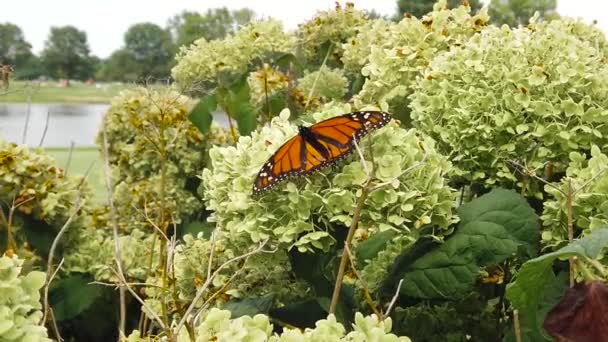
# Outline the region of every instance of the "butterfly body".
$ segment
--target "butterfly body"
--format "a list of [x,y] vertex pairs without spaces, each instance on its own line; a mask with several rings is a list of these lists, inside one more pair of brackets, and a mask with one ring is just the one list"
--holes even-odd
[[254,182],[253,190],[254,194],[259,194],[271,188],[283,180],[300,175],[309,174],[321,168],[334,164],[349,154],[355,148],[353,143],[372,130],[386,125],[391,119],[388,113],[377,111],[359,111],[338,116],[316,123],[309,127],[303,126],[298,126],[298,134],[291,138],[281,146],[269,160],[263,165]]

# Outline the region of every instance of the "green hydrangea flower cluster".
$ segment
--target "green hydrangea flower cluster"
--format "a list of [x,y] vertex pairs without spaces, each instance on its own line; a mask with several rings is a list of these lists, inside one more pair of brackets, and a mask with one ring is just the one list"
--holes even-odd
[[[230,311],[214,308],[207,312],[199,325],[195,328],[196,342],[208,342],[212,341],[225,342],[237,342],[241,341],[262,342],[314,342],[321,341],[366,342],[370,341],[381,342],[410,342],[410,338],[403,336],[399,337],[391,333],[392,324],[391,317],[381,321],[375,315],[364,316],[360,313],[356,313],[352,331],[347,334],[343,325],[337,321],[334,315],[329,315],[327,319],[316,322],[315,328],[308,328],[304,330],[285,328],[282,334],[273,333],[273,327],[268,316],[261,314],[253,316],[242,316],[232,320]],[[141,338],[139,331],[133,331],[128,338],[128,342],[141,342],[145,340]],[[176,341],[181,342],[191,341],[185,329],[181,330]]]
[[172,70],[172,75],[181,88],[188,93],[201,93],[216,88],[219,76],[223,74],[234,75],[240,75],[246,72],[251,62],[255,59],[264,60],[265,56],[282,53],[291,53],[295,50],[296,42],[295,35],[284,32],[281,21],[273,20],[265,20],[251,23],[243,27],[232,36],[219,40],[208,41],[204,39],[197,40],[190,47],[182,47],[176,58],[177,64]]
[[319,98],[324,104],[333,100],[341,100],[347,92],[348,86],[348,79],[346,78],[342,69],[332,69],[326,66],[322,66],[320,69],[312,72],[307,72],[302,78],[298,79],[298,89],[308,97]]
[[[252,183],[261,166],[282,143],[297,133],[297,126],[288,121],[290,111],[284,110],[279,116],[273,119],[270,126],[253,133],[251,137],[241,137],[236,146],[224,147],[215,147],[210,150],[211,168],[203,170],[201,191],[208,209],[214,212],[209,219],[216,222],[216,228],[224,233],[227,240],[237,245],[248,246],[253,242],[268,240],[271,246],[295,247],[302,251],[325,250],[334,242],[329,231],[332,226],[349,226],[358,192],[367,177],[360,158],[353,156],[334,170],[323,170],[300,180],[301,186],[295,186],[298,181],[286,182],[259,198],[252,197]],[[372,148],[375,159],[377,180],[391,183],[371,193],[362,212],[361,227],[372,233],[391,229],[415,238],[420,225],[429,224],[446,229],[454,220],[452,209],[454,195],[443,176],[451,169],[450,163],[435,151],[433,140],[419,136],[415,130],[406,130],[395,124],[390,124],[372,134]],[[313,115],[315,121],[353,111],[349,105],[332,103]],[[409,167],[422,161],[426,154],[426,159],[420,167],[410,172],[402,173]],[[367,139],[360,143],[366,155],[370,159]]]
[[545,190],[551,197],[544,202],[543,214],[541,217],[544,227],[542,235],[542,241],[544,245],[552,249],[558,249],[568,242],[567,213],[567,194],[577,191],[572,198],[573,223],[577,231],[581,232],[582,236],[597,228],[608,227],[608,156],[602,153],[599,147],[594,145],[591,149],[589,158],[584,154],[576,152],[570,153],[570,162],[565,176],[560,183],[554,183],[553,186],[546,185]]
[[16,255],[9,256],[5,254],[0,259],[0,340],[8,342],[16,341],[39,342],[53,341],[47,337],[47,331],[45,327],[38,324],[44,315],[41,310],[40,295],[40,289],[44,286],[46,279],[46,274],[39,271],[33,271],[23,275],[22,272],[23,259],[19,259]]
[[[197,172],[204,167],[206,159],[206,148],[209,138],[205,136],[186,118],[193,105],[193,100],[170,89],[151,89],[140,87],[124,92],[114,99],[104,118],[103,123],[108,142],[108,156],[112,169],[112,175],[115,186],[113,198],[116,206],[120,208],[119,228],[126,233],[132,229],[151,230],[151,221],[160,226],[176,223],[201,211],[202,205],[195,193],[196,184],[192,190],[188,190],[189,183],[198,184]],[[103,128],[98,135],[97,143],[103,148]],[[162,173],[163,162],[165,175],[163,180]],[[161,216],[167,222],[160,222]],[[160,207],[165,210],[161,215]]]
[[435,4],[433,11],[421,19],[413,17],[405,17],[399,22],[388,27],[389,33],[383,31],[387,29],[382,25],[378,25],[375,32],[362,32],[354,39],[364,41],[371,41],[368,46],[348,45],[344,46],[350,53],[369,57],[358,57],[362,59],[367,59],[368,63],[361,69],[361,73],[367,78],[360,93],[354,99],[356,106],[360,103],[379,103],[381,107],[388,108],[395,113],[398,118],[408,122],[409,104],[408,96],[413,93],[414,85],[417,77],[421,76],[433,58],[439,54],[465,42],[472,36],[486,26],[489,19],[486,8],[481,9],[476,15],[471,15],[469,6],[462,6],[452,9],[447,9],[446,1],[442,0]]
[[457,173],[468,181],[481,183],[488,186],[517,184],[527,193],[542,197],[539,184],[533,180],[520,183],[510,161],[515,160],[530,170],[542,170],[547,162],[552,162],[556,173],[562,171],[570,152],[588,151],[594,143],[602,149],[607,146],[608,128],[605,124],[608,101],[608,71],[603,54],[589,41],[582,40],[571,34],[571,23],[557,20],[519,29],[488,27],[463,45],[435,58],[427,71],[427,77],[419,80],[412,98],[412,115],[415,125],[438,141],[438,148],[448,154],[457,167]]
[[298,29],[298,33],[307,59],[311,60],[324,58],[324,56],[319,56],[320,48],[327,43],[331,43],[331,52],[335,60],[339,62],[343,52],[342,44],[352,37],[356,35],[368,21],[364,12],[356,10],[352,4],[347,4],[344,9],[338,3],[335,10],[327,11],[321,11],[310,20],[300,25]]
[[350,37],[342,47],[344,51],[341,60],[346,71],[355,74],[359,74],[364,66],[368,64],[372,46],[383,44],[388,41],[393,33],[391,30],[394,24],[390,21],[383,19],[377,19],[375,20],[370,20],[363,25],[355,36]]

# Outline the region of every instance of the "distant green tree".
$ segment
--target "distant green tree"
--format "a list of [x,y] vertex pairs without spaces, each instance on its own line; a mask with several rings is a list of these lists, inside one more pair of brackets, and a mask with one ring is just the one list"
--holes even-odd
[[137,62],[130,52],[123,48],[113,52],[110,57],[101,62],[101,65],[95,76],[96,79],[103,81],[120,81],[133,82],[137,81],[139,76]]
[[185,11],[173,17],[169,22],[169,28],[175,40],[177,46],[188,45],[200,38],[204,38],[208,40],[220,39],[236,31],[238,27],[247,23],[253,19],[255,15],[253,11],[246,8],[230,11],[226,7],[222,8],[209,9],[204,15],[197,12]]
[[89,47],[87,41],[86,33],[72,26],[66,26],[62,27],[53,27],[41,55],[42,62],[50,76],[58,78],[84,80],[92,76],[94,72],[92,65],[94,61],[89,54]]
[[491,22],[498,25],[506,24],[513,27],[528,23],[529,18],[533,16],[536,11],[538,11],[541,18],[550,19],[554,18],[558,16],[556,10],[557,4],[557,0],[491,0],[489,10],[489,14],[491,18]]
[[170,33],[157,25],[152,23],[141,23],[131,26],[125,34],[124,38],[125,46],[124,48],[133,59],[127,63],[133,66],[135,72],[139,78],[145,78],[149,77],[160,78],[168,77],[170,73],[170,65],[174,51]]
[[26,41],[22,31],[18,26],[11,23],[0,24],[0,65],[10,65],[17,71],[28,63],[29,59],[33,57],[31,50],[31,45]]
[[[397,0],[398,12],[398,16],[399,20],[405,13],[410,14],[418,18],[422,17],[433,10],[433,6],[438,0]],[[483,4],[482,4],[480,0],[448,0],[447,2],[449,8],[457,7],[464,3],[468,3],[472,10],[475,11],[481,8]]]

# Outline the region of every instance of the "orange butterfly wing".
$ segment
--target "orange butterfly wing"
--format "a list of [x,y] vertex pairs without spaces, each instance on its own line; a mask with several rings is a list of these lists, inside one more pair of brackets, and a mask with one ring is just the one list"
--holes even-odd
[[359,139],[372,130],[386,125],[391,119],[388,113],[377,111],[364,111],[345,114],[319,122],[309,127],[301,127],[299,133],[283,144],[263,166],[255,180],[253,190],[256,195],[269,189],[284,179],[313,172],[318,169],[335,163],[349,154],[353,149],[353,141]]

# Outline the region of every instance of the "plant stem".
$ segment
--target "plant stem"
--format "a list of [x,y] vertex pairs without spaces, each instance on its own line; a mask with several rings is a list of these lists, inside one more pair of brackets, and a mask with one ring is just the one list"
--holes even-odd
[[[570,178],[568,181],[568,191],[566,195],[567,224],[568,230],[568,239],[569,243],[572,243],[574,238],[573,221],[573,197],[574,193],[572,187],[572,182]],[[569,283],[570,287],[574,287],[574,277],[576,269],[575,268],[575,262],[574,257],[569,257]]]
[[329,313],[334,314],[338,303],[346,266],[348,262],[348,250],[350,249],[352,240],[360,219],[361,212],[371,189],[373,177],[370,175],[367,180],[362,189],[361,194],[358,199],[357,205],[354,211],[352,221],[347,236],[340,263],[330,306]]
[[513,313],[513,320],[515,337],[517,342],[522,342],[521,330],[519,320],[518,310],[514,310]]

